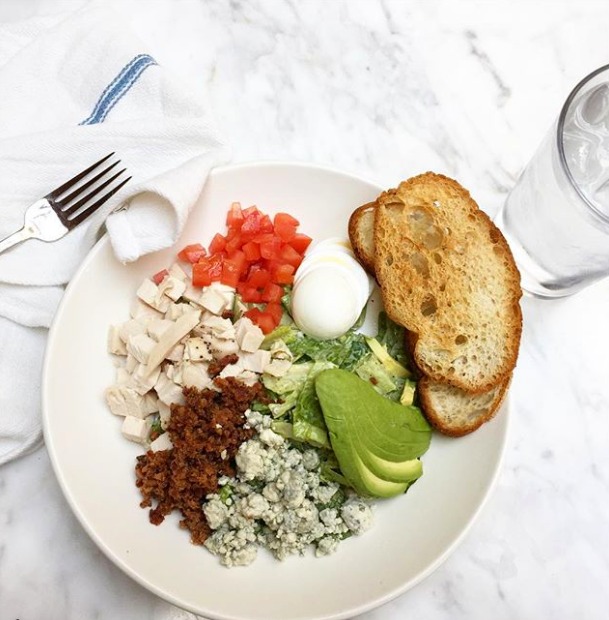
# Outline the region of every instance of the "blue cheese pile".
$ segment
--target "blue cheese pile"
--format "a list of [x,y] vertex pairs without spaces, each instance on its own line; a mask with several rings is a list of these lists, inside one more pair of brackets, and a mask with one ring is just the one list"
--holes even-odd
[[222,478],[220,492],[208,496],[203,508],[207,521],[213,532],[204,544],[226,566],[246,566],[254,561],[260,546],[268,548],[277,559],[284,560],[288,555],[303,554],[312,544],[318,557],[335,552],[340,541],[352,535],[359,535],[371,527],[373,517],[371,507],[355,493],[346,496],[339,485],[322,480],[319,473],[320,460],[317,452],[312,449],[301,451],[271,429],[271,418],[249,410],[246,414],[250,426],[257,430],[257,435],[241,445],[236,456],[237,472],[236,478]]

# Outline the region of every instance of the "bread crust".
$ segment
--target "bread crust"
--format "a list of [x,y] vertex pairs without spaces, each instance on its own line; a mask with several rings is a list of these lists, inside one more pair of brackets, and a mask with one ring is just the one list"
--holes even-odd
[[[427,419],[434,428],[443,434],[452,437],[460,437],[475,431],[481,426],[493,418],[505,400],[511,380],[511,374],[507,379],[487,392],[496,391],[488,405],[474,418],[469,418],[465,421],[459,421],[455,422],[443,415],[433,400],[434,387],[441,386],[428,377],[422,378],[417,385],[417,393],[421,407]],[[454,392],[453,399],[463,399],[464,405],[469,404],[473,407],[475,403],[474,399],[481,394],[471,395],[458,388],[450,387]]]
[[376,207],[376,201],[362,205],[351,214],[348,225],[348,234],[352,248],[357,259],[367,272],[375,278],[374,262],[373,239],[368,238],[367,232],[368,226],[365,220],[369,217],[371,212],[373,218]]
[[[418,336],[414,349],[414,359],[421,371],[432,380],[449,384],[472,393],[485,392],[506,381],[515,366],[522,328],[520,277],[509,248],[502,234],[461,185],[446,176],[428,172],[401,183],[397,189],[384,192],[377,198],[374,225],[375,273],[380,283],[385,308],[390,318]],[[463,323],[468,330],[467,337],[485,344],[487,338],[495,340],[490,363],[481,359],[473,372],[474,362],[461,355],[461,350],[477,353],[485,352],[483,345],[461,346],[454,343],[463,338]],[[479,296],[485,304],[497,304],[496,317],[491,315],[496,324],[483,326],[476,324],[478,308],[472,306],[471,298]],[[497,302],[490,294],[488,281],[478,282],[474,267],[480,255],[487,259],[488,279],[501,295]],[[432,299],[430,317],[424,315],[426,299]],[[459,234],[451,234],[451,226],[459,229]],[[461,369],[450,361],[462,361]],[[433,357],[438,350],[439,362]],[[421,221],[425,227],[416,229]]]

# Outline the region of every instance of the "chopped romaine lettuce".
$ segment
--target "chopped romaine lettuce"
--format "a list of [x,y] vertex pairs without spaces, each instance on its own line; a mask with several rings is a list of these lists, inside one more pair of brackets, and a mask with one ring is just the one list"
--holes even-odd
[[256,401],[252,403],[250,407],[252,411],[254,411],[267,414],[270,412],[270,408],[268,404]]
[[293,435],[295,439],[305,442],[317,447],[331,448],[323,415],[315,389],[315,377],[323,370],[336,367],[333,363],[326,361],[317,361],[312,364],[303,387],[299,392],[296,405],[292,413]]
[[293,427],[290,423],[283,421],[278,420],[274,420],[271,424],[271,430],[278,434],[287,439],[294,439],[293,431]]
[[379,313],[378,322],[378,333],[376,338],[380,344],[384,345],[389,355],[395,360],[403,366],[408,367],[409,363],[409,359],[405,347],[405,329],[391,320],[384,311]]
[[261,377],[266,388],[279,395],[283,395],[294,391],[298,391],[302,388],[313,365],[313,362],[305,363],[293,364],[285,375],[281,377],[276,377],[265,374]]
[[281,299],[281,302],[285,310],[285,314],[291,316],[292,311],[291,307],[292,303],[292,286],[286,286],[284,289],[284,294]]
[[349,331],[339,338],[328,340],[318,340],[306,335],[293,325],[281,325],[268,334],[262,344],[262,348],[269,349],[276,340],[283,340],[294,356],[294,361],[328,361],[346,370],[352,370],[356,363],[368,350],[365,340],[365,336],[352,330]]
[[354,368],[354,372],[362,379],[372,384],[376,391],[383,395],[385,395],[397,389],[396,378],[391,374],[388,371],[378,358],[372,354],[367,354],[358,362]]
[[320,477],[327,482],[334,482],[348,488],[350,485],[346,478],[341,473],[336,457],[333,452],[325,452],[325,458],[322,458],[320,469]]
[[367,352],[368,348],[365,341],[365,337],[361,334],[351,331],[338,338],[324,341],[314,339],[295,330],[296,334],[293,338],[286,342],[294,355],[294,359],[310,359],[316,361],[327,361],[346,370],[351,370],[362,356]]
[[260,346],[261,349],[269,350],[274,343],[282,339],[288,346],[292,338],[295,330],[293,325],[285,324],[287,325],[280,325],[271,332],[266,335]]
[[271,403],[269,406],[269,410],[274,418],[278,418],[284,416],[296,406],[299,392],[297,389],[281,396],[281,402]]

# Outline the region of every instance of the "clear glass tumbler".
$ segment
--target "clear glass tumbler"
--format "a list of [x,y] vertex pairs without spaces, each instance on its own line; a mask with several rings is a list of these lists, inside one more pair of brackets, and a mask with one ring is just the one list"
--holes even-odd
[[510,245],[522,277],[522,288],[531,295],[549,298],[569,295],[609,274],[609,65],[605,65],[581,80],[569,95],[556,122],[521,175],[495,220]]

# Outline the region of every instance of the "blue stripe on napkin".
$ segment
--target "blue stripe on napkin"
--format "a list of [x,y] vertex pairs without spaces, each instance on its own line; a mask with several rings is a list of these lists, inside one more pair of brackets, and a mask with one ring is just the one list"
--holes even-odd
[[108,86],[103,91],[89,117],[79,123],[79,125],[90,125],[103,122],[110,111],[121,98],[126,94],[139,78],[145,69],[150,66],[158,64],[153,57],[147,54],[141,54],[136,56],[125,66]]

